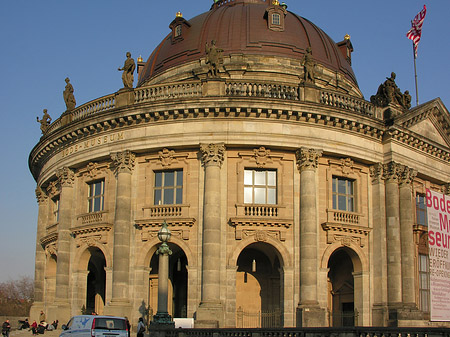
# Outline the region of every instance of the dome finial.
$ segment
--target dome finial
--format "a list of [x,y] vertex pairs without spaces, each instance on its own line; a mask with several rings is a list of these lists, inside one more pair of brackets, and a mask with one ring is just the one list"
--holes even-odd
[[176,18],[182,18],[183,16],[181,12],[182,11],[178,11],[176,14]]
[[350,40],[350,35],[348,34],[346,34],[344,38],[344,40]]
[[272,3],[274,5],[279,5],[279,3],[280,5],[279,0],[273,0]]

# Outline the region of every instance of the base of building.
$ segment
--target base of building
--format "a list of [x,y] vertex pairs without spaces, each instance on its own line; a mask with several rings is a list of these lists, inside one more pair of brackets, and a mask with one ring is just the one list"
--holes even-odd
[[56,320],[61,324],[65,324],[69,321],[72,316],[71,308],[68,302],[61,302],[55,301],[52,305],[48,306],[47,309],[46,316],[47,322],[52,322]]
[[316,305],[299,305],[297,308],[297,327],[319,327],[328,326],[327,317],[327,310]]
[[201,302],[197,310],[196,319],[194,325],[195,328],[218,328],[223,326],[224,317],[224,313],[223,306],[220,302]]
[[382,327],[387,326],[388,318],[388,309],[386,305],[380,305],[374,305],[372,309],[372,325]]
[[389,308],[389,315],[388,326],[393,327],[410,327],[414,326],[418,327],[423,326],[424,322],[424,315],[422,311],[418,310],[414,304],[405,304],[407,305],[391,306]]
[[104,307],[103,312],[104,315],[116,316],[123,317],[128,316],[131,311],[132,313],[132,308],[131,303],[125,300],[112,300],[109,304]]

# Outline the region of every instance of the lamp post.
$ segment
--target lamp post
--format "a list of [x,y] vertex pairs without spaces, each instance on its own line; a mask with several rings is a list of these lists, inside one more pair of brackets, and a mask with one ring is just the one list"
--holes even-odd
[[164,221],[161,228],[158,232],[158,239],[162,242],[156,253],[159,257],[158,280],[158,294],[157,313],[153,317],[152,325],[162,327],[174,327],[174,322],[168,312],[168,287],[169,265],[169,256],[172,252],[167,244],[171,236],[171,232],[167,225],[166,221]]

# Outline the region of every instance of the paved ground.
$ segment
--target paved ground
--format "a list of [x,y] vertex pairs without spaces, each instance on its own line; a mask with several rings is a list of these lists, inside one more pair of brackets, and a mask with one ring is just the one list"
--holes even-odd
[[[32,332],[27,330],[14,330],[10,332],[10,337],[33,337]],[[58,337],[62,330],[60,329],[56,329],[58,330],[51,331],[47,331],[43,334],[40,334],[36,337]]]

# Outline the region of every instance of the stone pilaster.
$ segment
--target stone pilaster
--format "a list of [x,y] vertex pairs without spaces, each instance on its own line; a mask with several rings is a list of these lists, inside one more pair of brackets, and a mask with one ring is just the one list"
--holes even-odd
[[49,205],[48,202],[49,198],[39,185],[36,190],[36,197],[39,205],[38,212],[38,219],[36,240],[35,259],[34,295],[34,300],[33,305],[30,311],[30,319],[34,320],[38,320],[40,311],[44,308],[44,297],[45,267],[45,252],[40,241],[45,234],[45,229],[48,219],[48,209]]
[[399,177],[399,190],[400,200],[399,204],[400,208],[400,227],[401,249],[402,283],[402,304],[415,308],[417,307],[415,299],[416,284],[415,271],[415,248],[413,232],[414,216],[412,184],[414,179],[418,172],[405,166],[404,166]]
[[57,256],[56,277],[55,304],[47,314],[62,322],[67,321],[70,317],[70,307],[69,300],[70,294],[69,290],[70,276],[70,250],[71,234],[70,229],[72,226],[72,213],[74,196],[73,187],[75,180],[75,174],[70,168],[66,167],[57,170],[56,174],[60,188],[60,202],[59,211],[58,234]]
[[386,207],[385,190],[383,170],[383,166],[380,162],[370,167],[370,175],[372,179],[372,200],[373,240],[373,289],[373,295],[374,297],[372,311],[372,324],[375,326],[386,326],[388,317],[387,300],[387,270],[386,263],[387,259],[386,248]]
[[112,164],[116,177],[116,195],[114,225],[113,267],[112,274],[112,297],[110,305],[104,309],[107,314],[121,315],[125,315],[130,305],[129,295],[130,251],[130,231],[133,226],[132,222],[131,211],[132,174],[135,164],[135,154],[127,150],[125,151],[111,154]]
[[318,166],[318,161],[322,154],[321,150],[301,148],[296,153],[298,167],[300,174],[300,301],[298,309],[299,315],[299,321],[296,325],[304,327],[319,326],[325,326],[325,309],[319,307],[317,293],[318,268],[317,263],[318,230],[319,226],[317,217],[316,196],[317,192],[316,179],[316,173]]
[[399,163],[391,162],[384,165],[384,171],[386,182],[386,224],[387,228],[386,232],[387,258],[388,301],[389,309],[394,308],[399,306],[402,300],[401,250],[400,231],[399,189],[398,186],[399,175],[401,175],[402,167]]
[[225,145],[221,143],[219,144],[200,144],[200,150],[205,171],[203,217],[202,285],[201,302],[197,312],[197,316],[196,327],[218,327],[222,325],[223,319],[223,306],[220,300],[220,263],[221,241],[221,205],[220,172],[225,156]]

